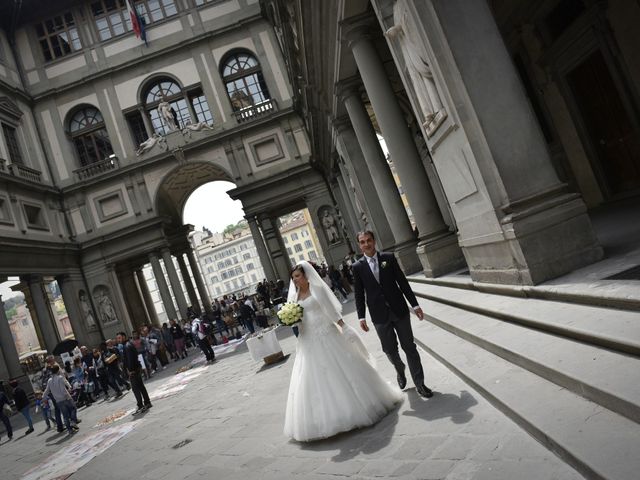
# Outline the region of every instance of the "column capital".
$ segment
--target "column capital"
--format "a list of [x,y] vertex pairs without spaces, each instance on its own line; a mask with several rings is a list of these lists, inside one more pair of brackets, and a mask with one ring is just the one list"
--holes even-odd
[[341,101],[349,97],[354,96],[361,98],[362,88],[363,90],[363,85],[361,80],[358,76],[354,76],[340,81],[334,84],[334,93]]
[[371,40],[374,36],[375,28],[380,28],[378,23],[375,17],[368,13],[354,17],[342,22],[341,23],[341,39],[347,44],[349,48],[352,48],[353,44],[361,40]]
[[353,128],[351,121],[348,116],[344,115],[344,116],[339,117],[332,120],[332,126],[338,135],[345,131]]
[[30,285],[37,283],[42,283],[43,281],[43,276],[41,275],[34,274],[30,274],[22,277],[21,276],[21,280],[23,279]]

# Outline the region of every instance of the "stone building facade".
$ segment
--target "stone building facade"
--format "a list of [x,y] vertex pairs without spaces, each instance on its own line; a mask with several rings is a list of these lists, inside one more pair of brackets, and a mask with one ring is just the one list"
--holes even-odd
[[[75,336],[81,344],[94,345],[122,330],[128,331],[145,321],[157,322],[143,268],[151,264],[168,318],[180,317],[190,303],[205,311],[212,304],[187,236],[193,228],[182,224],[182,210],[189,193],[208,181],[227,180],[236,184],[230,195],[241,201],[267,278],[287,277],[289,265],[275,222],[279,216],[307,206],[317,222],[322,209],[336,208],[335,197],[315,163],[273,27],[265,20],[258,0],[137,0],[133,2],[146,24],[146,43],[133,33],[124,0],[110,0],[49,2],[29,0],[21,2],[3,2],[0,8],[0,125],[0,276],[19,276],[42,346],[51,352],[60,339],[42,283],[57,279]],[[22,376],[7,320],[0,317],[0,378]],[[324,249],[327,255],[341,258],[348,250],[346,238]],[[193,271],[195,282],[184,272]],[[179,285],[183,277],[186,295]]]

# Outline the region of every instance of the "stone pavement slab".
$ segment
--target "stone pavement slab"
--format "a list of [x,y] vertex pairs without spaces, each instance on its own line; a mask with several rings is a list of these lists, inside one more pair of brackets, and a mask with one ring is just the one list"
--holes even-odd
[[[304,444],[289,440],[282,432],[289,379],[295,356],[295,339],[284,327],[278,332],[285,355],[291,354],[286,361],[265,368],[251,359],[245,347],[220,359],[174,396],[156,400],[152,409],[140,419],[124,418],[119,422],[140,421],[137,428],[78,470],[71,479],[175,479],[222,478],[226,480],[273,479],[334,479],[339,476],[357,479],[391,478],[396,479],[541,479],[574,480],[581,476],[534,440],[431,356],[421,351],[428,384],[437,392],[431,400],[421,399],[410,384],[406,390],[404,402],[376,425],[339,435],[330,439]],[[3,480],[19,479],[25,471],[86,435],[99,420],[119,409],[132,407],[135,399],[130,393],[117,402],[100,403],[80,411],[81,431],[73,438],[49,432],[42,434],[43,424],[38,421],[35,433],[24,438],[19,430],[12,442],[2,441],[0,445],[0,466]],[[393,369],[380,349],[376,334],[371,331],[362,338],[376,358],[378,369],[385,378],[395,382]],[[153,389],[169,379],[181,364],[174,364],[150,381],[148,388]],[[348,313],[344,319],[354,327],[357,322],[354,313]],[[346,306],[348,312],[354,311],[351,303]]]

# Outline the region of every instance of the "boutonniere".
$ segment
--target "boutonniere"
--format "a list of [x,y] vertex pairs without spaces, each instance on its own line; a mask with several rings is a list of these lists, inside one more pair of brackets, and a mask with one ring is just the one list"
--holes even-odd
[[381,268],[385,268],[387,265],[387,261],[384,261],[380,263],[381,267]]

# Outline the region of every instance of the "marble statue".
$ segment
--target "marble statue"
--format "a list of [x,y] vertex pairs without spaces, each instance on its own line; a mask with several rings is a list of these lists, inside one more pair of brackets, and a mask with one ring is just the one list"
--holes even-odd
[[440,125],[447,115],[436,86],[430,62],[424,48],[419,47],[421,41],[416,41],[414,29],[409,27],[409,13],[405,0],[397,0],[393,9],[393,17],[394,25],[386,31],[385,35],[391,39],[396,39],[400,47],[409,75],[412,84],[423,115],[423,125],[429,136]]
[[239,89],[234,91],[230,98],[232,106],[235,111],[241,110],[245,108],[250,107],[254,104],[251,98],[244,90]]
[[168,129],[172,131],[177,130],[177,125],[176,125],[172,107],[166,100],[166,97],[163,96],[162,101],[158,105],[157,110],[160,118]]
[[165,138],[156,133],[155,133],[145,141],[146,142],[141,143],[136,151],[136,155],[139,156],[151,150],[157,145],[161,146],[166,150],[167,147]]
[[321,222],[326,234],[330,244],[336,243],[340,241],[340,237],[335,218],[330,214],[328,210],[325,210],[322,219],[321,217]]
[[79,296],[79,303],[81,308],[82,314],[87,326],[91,328],[95,327],[96,325],[95,319],[90,305],[89,304],[85,291],[80,291]]
[[97,290],[95,297],[98,305],[99,314],[103,324],[111,323],[117,321],[117,316],[112,302],[108,295],[108,290],[104,287]]
[[196,131],[209,130],[214,130],[213,125],[208,124],[205,122],[200,122],[195,124],[188,123],[181,131],[183,135],[188,138],[191,138],[192,132]]

